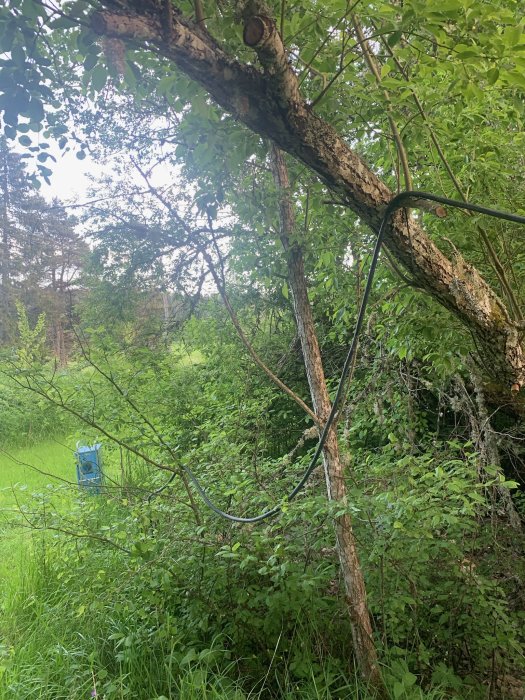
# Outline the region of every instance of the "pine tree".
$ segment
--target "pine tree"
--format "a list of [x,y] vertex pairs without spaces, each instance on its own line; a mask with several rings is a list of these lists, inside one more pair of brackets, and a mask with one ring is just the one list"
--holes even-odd
[[25,173],[21,156],[9,150],[5,138],[0,137],[0,217],[1,239],[0,274],[0,345],[5,344],[13,339],[16,327],[16,287],[22,273],[23,263],[22,253],[24,234],[32,218],[37,200],[40,205],[44,202],[32,193],[29,181]]
[[78,287],[78,280],[82,259],[88,249],[87,245],[74,230],[75,220],[63,215],[63,209],[57,199],[49,206],[42,197],[35,193],[24,168],[23,159],[9,149],[3,137],[0,141],[0,216],[1,236],[0,283],[0,346],[13,343],[17,334],[17,302],[21,302],[33,323],[44,312],[47,320],[49,344],[62,365],[67,361],[67,341],[66,336],[72,314],[73,296]]
[[44,209],[39,234],[30,266],[34,279],[31,285],[25,284],[25,293],[32,296],[34,307],[33,315],[44,311],[48,320],[48,336],[51,342],[54,355],[62,365],[67,363],[69,341],[67,336],[71,334],[74,306],[80,291],[79,284],[83,261],[89,250],[86,243],[75,230],[75,220],[64,215],[59,201],[55,200],[52,204]]

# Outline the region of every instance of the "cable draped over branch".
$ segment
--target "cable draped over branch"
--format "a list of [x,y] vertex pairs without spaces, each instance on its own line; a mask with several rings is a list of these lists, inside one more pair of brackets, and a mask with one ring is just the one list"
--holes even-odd
[[[206,89],[219,105],[260,136],[271,139],[276,145],[312,169],[331,190],[370,227],[377,233],[385,207],[394,195],[390,190],[349,146],[333,127],[318,116],[301,95],[297,79],[275,22],[263,7],[254,2],[246,5],[243,12],[245,44],[254,50],[262,69],[242,63],[224,51],[201,24],[193,23],[176,10],[170,15],[171,26],[166,29],[160,3],[156,13],[150,4],[143,10],[128,0],[120,0],[117,12],[112,3],[92,16],[92,27],[98,34],[116,38],[152,51],[172,61],[179,69]],[[458,317],[474,336],[490,377],[496,384],[507,388],[525,385],[525,357],[521,343],[519,326],[512,321],[504,304],[475,268],[458,253],[451,259],[447,258],[415,221],[400,212],[392,218],[386,233],[385,244],[391,253],[410,273],[416,283]]]

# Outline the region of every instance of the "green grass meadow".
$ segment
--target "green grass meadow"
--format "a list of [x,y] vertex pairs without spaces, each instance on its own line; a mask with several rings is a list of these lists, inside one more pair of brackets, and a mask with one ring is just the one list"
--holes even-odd
[[29,504],[34,498],[52,491],[55,496],[55,503],[59,496],[61,508],[76,491],[75,482],[76,478],[74,450],[66,445],[55,441],[50,441],[23,448],[0,448],[0,591],[6,591],[12,578],[17,576],[22,561],[29,556],[32,539],[29,524],[24,518],[20,511],[24,506],[30,508]]
[[23,448],[0,448],[0,504],[2,508],[7,504],[15,504],[16,500],[13,490],[20,491],[20,487],[27,489],[40,489],[50,483],[56,484],[63,480],[74,482],[76,478],[74,448],[55,441],[50,441]]

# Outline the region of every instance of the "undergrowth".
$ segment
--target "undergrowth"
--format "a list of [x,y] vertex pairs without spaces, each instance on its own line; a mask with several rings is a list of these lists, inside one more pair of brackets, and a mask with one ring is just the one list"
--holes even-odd
[[[66,514],[59,509],[39,516],[52,532],[33,532],[31,555],[22,560],[3,597],[3,670],[0,698],[10,699],[152,698],[315,699],[364,699],[369,697],[353,669],[350,628],[346,617],[330,528],[324,527],[333,508],[313,492],[264,528],[245,528],[211,519],[196,528],[175,492],[146,503],[138,484],[127,483],[125,488],[76,499]],[[357,526],[367,558],[365,564],[378,641],[383,646],[384,674],[393,698],[483,698],[486,688],[484,669],[497,662],[499,675],[518,667],[523,653],[519,614],[510,611],[503,588],[483,572],[482,550],[487,544],[477,534],[476,523],[488,506],[467,461],[430,457],[415,461],[395,459],[397,475],[388,487],[383,477],[396,453],[388,451],[367,470],[368,489],[357,493],[351,507],[356,522],[366,518],[368,527]],[[443,489],[450,491],[449,511],[442,509]],[[67,534],[74,522],[78,537]]]
[[[427,412],[388,381],[389,366],[380,368],[387,387],[379,407],[377,395],[364,393],[369,377],[356,375],[354,390],[359,393],[341,437],[348,465],[348,503],[327,503],[322,475],[316,472],[303,493],[276,518],[256,526],[227,523],[190,498],[179,476],[158,494],[172,472],[154,468],[148,461],[172,467],[191,466],[221,505],[236,513],[253,514],[279,502],[308,464],[315,440],[300,440],[304,427],[286,402],[254,379],[251,370],[230,372],[234,348],[203,325],[198,343],[212,345],[204,363],[180,363],[175,351],[149,353],[146,349],[111,354],[111,379],[127,393],[120,393],[80,365],[54,377],[57,392],[67,395],[74,411],[87,413],[124,444],[104,440],[107,485],[100,495],[34,482],[17,505],[17,521],[32,532],[16,555],[10,550],[7,581],[2,596],[0,697],[4,700],[46,700],[200,698],[365,700],[369,697],[354,668],[351,628],[334,543],[332,518],[344,511],[353,519],[384,678],[393,700],[517,698],[524,668],[522,535],[510,528],[500,495],[514,488],[496,465],[482,462],[467,429],[429,431]],[[98,438],[94,428],[86,439]]]

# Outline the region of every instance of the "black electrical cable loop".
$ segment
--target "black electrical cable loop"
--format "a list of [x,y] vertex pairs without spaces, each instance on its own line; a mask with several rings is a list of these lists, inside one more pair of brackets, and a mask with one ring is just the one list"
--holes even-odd
[[172,474],[162,486],[156,489],[149,494],[147,499],[146,499],[149,504],[152,500],[154,498],[165,490],[174,480],[178,473],[174,471]]
[[[286,502],[290,502],[301,491],[316,467],[320,456],[325,444],[328,433],[332,426],[344,391],[344,385],[356,352],[358,339],[363,322],[383,241],[385,236],[386,228],[390,216],[399,208],[416,204],[418,200],[426,200],[456,208],[465,209],[497,218],[525,225],[525,216],[516,215],[482,206],[443,197],[422,191],[404,191],[393,197],[386,207],[381,221],[361,302],[351,343],[344,363],[339,382],[330,413],[320,436],[316,450],[308,466],[300,480],[294,488],[286,497]],[[204,502],[213,512],[227,520],[240,523],[256,523],[279,514],[282,510],[282,505],[278,505],[256,516],[250,517],[244,517],[233,515],[224,511],[213,503],[206,491],[190,468],[183,465],[182,468],[189,478]],[[156,490],[155,495],[159,493],[172,482],[174,474],[164,486]]]

